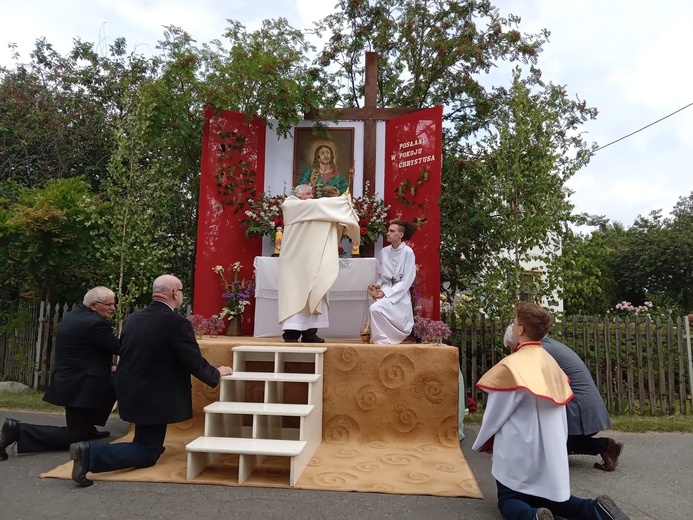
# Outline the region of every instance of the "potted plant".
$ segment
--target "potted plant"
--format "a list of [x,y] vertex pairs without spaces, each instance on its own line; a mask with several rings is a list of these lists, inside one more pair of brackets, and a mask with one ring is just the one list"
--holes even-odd
[[415,316],[413,331],[416,341],[422,343],[429,343],[440,344],[451,335],[451,331],[447,324],[441,321]]
[[212,315],[208,320],[208,327],[209,333],[211,337],[215,337],[219,334],[223,332],[225,328],[225,324],[223,319],[216,315]]
[[187,317],[192,325],[196,336],[199,340],[208,331],[209,323],[207,319],[201,315],[197,314],[193,314]]

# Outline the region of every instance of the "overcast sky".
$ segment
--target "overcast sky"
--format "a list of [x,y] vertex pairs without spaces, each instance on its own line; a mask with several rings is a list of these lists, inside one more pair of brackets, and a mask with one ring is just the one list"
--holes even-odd
[[[535,32],[545,27],[553,33],[538,61],[544,79],[565,86],[571,95],[580,97],[599,110],[599,118],[586,126],[588,140],[603,146],[693,103],[693,0],[665,0],[656,3],[643,0],[495,0],[503,14],[511,12],[522,17],[520,28],[523,32]],[[117,37],[126,37],[129,48],[144,53],[153,52],[165,25],[176,25],[188,31],[199,44],[222,36],[228,18],[238,20],[250,29],[257,28],[264,18],[286,17],[295,28],[305,28],[331,11],[332,0],[200,0],[193,2],[178,0],[61,0],[24,0],[15,2],[3,1],[0,7],[0,65],[11,65],[11,53],[5,44],[15,42],[22,59],[26,61],[36,39],[43,36],[60,52],[68,52],[75,38],[101,45],[103,50]],[[693,192],[693,110],[693,105],[655,125],[598,152],[589,165],[576,174],[569,183],[577,211],[601,215],[630,227],[638,215],[646,215],[654,209],[662,209],[666,215],[679,198]]]

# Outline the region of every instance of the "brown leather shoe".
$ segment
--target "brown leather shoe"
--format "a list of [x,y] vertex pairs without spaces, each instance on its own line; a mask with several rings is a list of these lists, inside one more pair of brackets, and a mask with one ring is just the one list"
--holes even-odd
[[621,454],[623,447],[623,443],[615,441],[614,439],[609,438],[606,450],[601,455],[604,463],[595,463],[594,467],[603,471],[611,472],[617,468],[620,454]]

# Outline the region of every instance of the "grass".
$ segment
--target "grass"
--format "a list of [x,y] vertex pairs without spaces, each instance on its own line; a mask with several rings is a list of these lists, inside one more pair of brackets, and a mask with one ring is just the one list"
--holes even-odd
[[[616,415],[612,417],[613,425],[611,429],[626,432],[668,432],[693,433],[693,414],[683,415],[677,414],[672,416],[666,416]],[[19,394],[0,393],[0,409],[54,413],[63,413],[63,408],[49,404],[42,400],[43,392],[31,391]],[[483,412],[477,412],[466,415],[464,421],[466,425],[480,425],[483,417]]]
[[0,409],[8,409],[20,411],[30,411],[56,413],[64,413],[64,408],[50,404],[42,400],[44,393],[33,390],[19,394],[0,393]]
[[[614,415],[611,417],[613,425],[611,429],[619,431],[636,433],[651,432],[664,432],[693,433],[693,415],[690,414],[686,415],[677,414],[672,416],[652,416],[630,415]],[[466,415],[464,421],[465,425],[480,425],[483,417],[483,412],[477,412]]]

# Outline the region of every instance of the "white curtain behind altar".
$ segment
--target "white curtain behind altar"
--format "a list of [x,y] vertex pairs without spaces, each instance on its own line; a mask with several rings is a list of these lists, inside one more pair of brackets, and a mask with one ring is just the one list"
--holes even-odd
[[[377,259],[372,258],[341,258],[338,278],[329,293],[329,315],[330,327],[317,331],[322,338],[359,339],[368,297],[367,287],[376,281],[378,265]],[[254,337],[281,337],[281,326],[278,322],[278,269],[279,257],[256,257],[254,263],[256,271],[256,298],[254,328]]]

